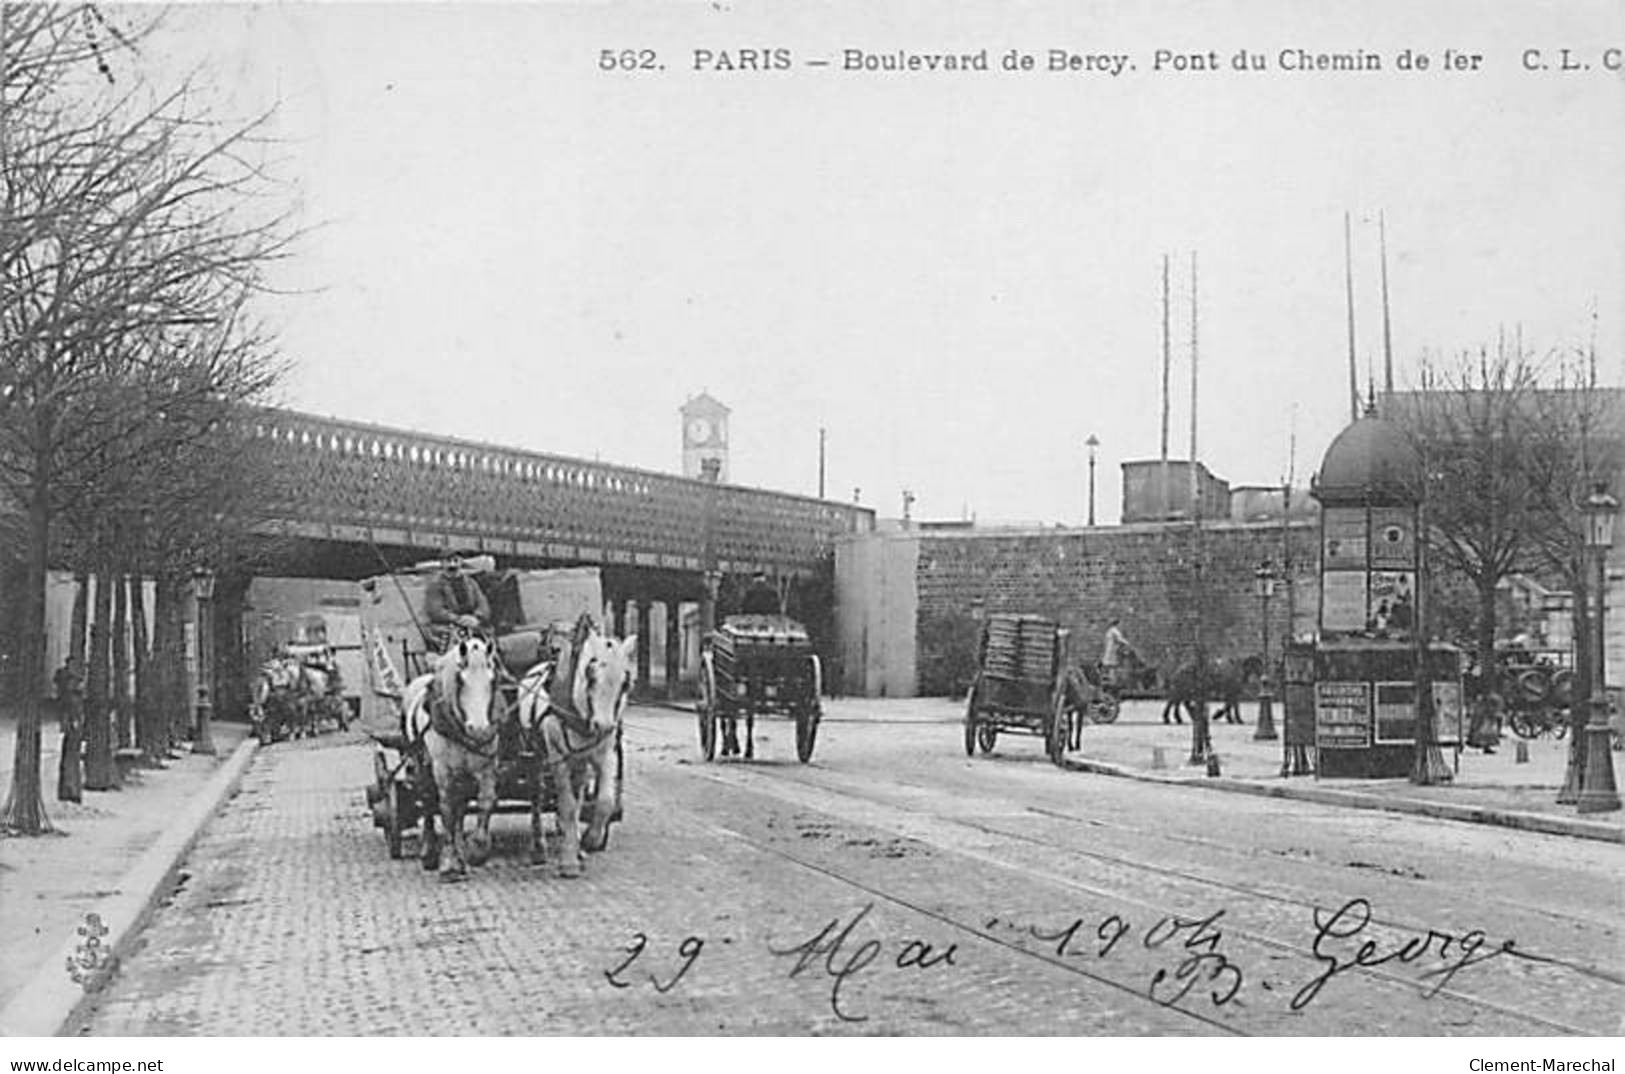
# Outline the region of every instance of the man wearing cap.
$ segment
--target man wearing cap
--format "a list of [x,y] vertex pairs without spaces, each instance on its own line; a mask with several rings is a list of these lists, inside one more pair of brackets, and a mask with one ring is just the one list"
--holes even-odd
[[488,600],[473,576],[466,569],[466,552],[453,552],[445,558],[439,574],[430,582],[425,594],[426,642],[435,652],[443,652],[460,631],[489,632],[491,615]]
[[770,583],[765,572],[756,572],[751,583],[742,600],[740,608],[742,614],[771,615],[780,615],[780,608],[778,592]]

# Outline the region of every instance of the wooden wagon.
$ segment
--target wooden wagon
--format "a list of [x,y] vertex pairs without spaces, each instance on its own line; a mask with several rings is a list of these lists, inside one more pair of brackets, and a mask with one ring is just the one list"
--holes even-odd
[[993,751],[1001,732],[1042,737],[1047,755],[1058,765],[1063,763],[1065,753],[1080,746],[1081,717],[1068,703],[1066,645],[1067,632],[1052,619],[1035,615],[994,614],[985,621],[978,644],[978,671],[968,693],[964,730],[966,756]]
[[[374,742],[373,781],[366,791],[373,824],[382,831],[390,858],[404,857],[404,838],[438,809],[437,792],[422,741],[408,733],[402,704],[407,680],[427,670],[429,659],[418,619],[427,574],[438,566],[429,563],[419,572],[363,582],[362,625],[367,654],[368,689],[363,707],[365,729]],[[539,746],[517,721],[519,678],[534,665],[555,663],[579,614],[600,615],[603,607],[599,575],[595,567],[507,572],[504,581],[514,584],[527,619],[546,616],[549,621],[523,623],[497,639],[497,650],[507,672],[499,686],[497,813],[528,813],[538,795],[541,812],[553,812],[554,799],[549,767],[542,763]],[[621,740],[616,738],[615,819],[620,819],[623,757]],[[424,868],[438,868],[438,860],[425,857]]]
[[822,669],[807,632],[799,622],[781,615],[737,615],[726,618],[722,626],[707,637],[702,651],[701,700],[697,711],[701,752],[707,761],[715,757],[719,732],[731,743],[738,718],[746,719],[745,757],[753,757],[754,717],[766,714],[790,715],[794,720],[797,758],[805,764],[812,756],[821,715]]

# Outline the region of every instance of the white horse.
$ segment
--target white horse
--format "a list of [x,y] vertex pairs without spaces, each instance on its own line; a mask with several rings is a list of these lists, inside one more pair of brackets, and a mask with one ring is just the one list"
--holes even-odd
[[[409,683],[404,700],[407,730],[414,739],[422,742],[429,759],[434,792],[450,845],[450,858],[441,866],[439,841],[434,825],[434,806],[426,801],[423,818],[423,862],[425,869],[441,868],[441,880],[465,879],[468,864],[482,865],[490,852],[490,821],[496,805],[499,754],[498,727],[493,717],[496,667],[488,643],[476,636],[460,640],[437,658],[433,671]],[[466,850],[462,826],[471,789],[475,795],[478,813],[477,828]]]
[[264,745],[299,731],[302,725],[298,692],[300,681],[300,669],[296,662],[283,657],[275,657],[262,664],[250,686],[250,718],[256,735]]
[[[619,802],[620,778],[617,762],[622,715],[634,678],[635,636],[618,641],[608,638],[584,617],[577,626],[567,660],[574,667],[533,669],[520,683],[520,714],[526,725],[539,733],[546,765],[550,768],[555,798],[555,815],[561,834],[559,876],[572,879],[582,874],[582,851],[599,852],[608,844],[608,828]],[[541,864],[543,852],[539,789],[532,808],[533,862]],[[588,810],[586,835],[580,831],[584,799]],[[550,698],[546,688],[550,676],[558,677]]]
[[338,666],[330,649],[323,647],[297,656],[296,665],[300,678],[299,699],[301,711],[301,723],[306,733],[314,735],[322,718],[331,718],[341,732],[347,728],[349,712],[342,695],[342,682]]

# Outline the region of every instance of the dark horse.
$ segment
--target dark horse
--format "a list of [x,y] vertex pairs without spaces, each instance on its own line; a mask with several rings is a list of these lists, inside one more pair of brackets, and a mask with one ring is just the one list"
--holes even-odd
[[1163,723],[1184,723],[1179,709],[1185,708],[1195,721],[1198,701],[1220,701],[1220,708],[1211,716],[1215,720],[1223,719],[1233,724],[1242,724],[1240,703],[1246,684],[1263,676],[1263,660],[1255,654],[1238,660],[1234,658],[1211,658],[1206,661],[1205,676],[1195,659],[1186,659],[1168,676],[1165,707],[1162,716]]

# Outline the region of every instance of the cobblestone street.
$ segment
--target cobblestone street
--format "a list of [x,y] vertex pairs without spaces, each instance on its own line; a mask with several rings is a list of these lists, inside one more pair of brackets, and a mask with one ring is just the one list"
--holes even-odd
[[1036,739],[1003,741],[991,757],[965,758],[956,725],[921,722],[826,722],[812,765],[796,764],[790,723],[761,722],[754,763],[699,761],[692,715],[641,707],[628,714],[625,819],[579,881],[527,864],[528,816],[499,814],[494,857],[464,884],[444,884],[411,860],[392,861],[365,808],[372,746],[359,735],[334,735],[260,750],[238,795],[204,833],[172,894],[99,1002],[85,1031],[98,1035],[1273,1034],[1561,1035],[1619,1033],[1625,971],[1619,931],[1625,851],[1617,845],[1104,777],[1050,766]]

